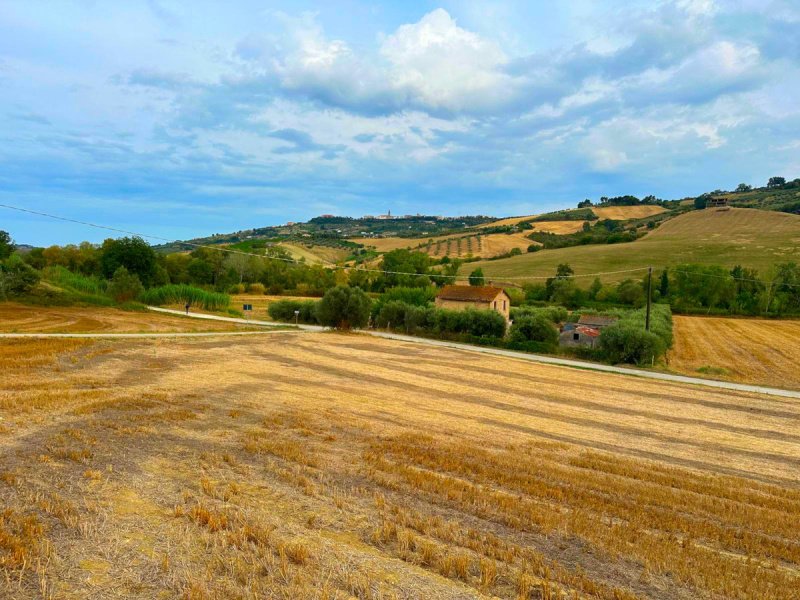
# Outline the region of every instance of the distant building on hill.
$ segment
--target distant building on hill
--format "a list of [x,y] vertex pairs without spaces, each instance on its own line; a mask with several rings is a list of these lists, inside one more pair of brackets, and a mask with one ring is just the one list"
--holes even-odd
[[726,197],[716,196],[712,196],[707,199],[706,208],[729,208],[729,199]]
[[508,322],[510,309],[510,297],[502,288],[491,286],[445,285],[435,299],[436,306],[450,310],[482,309],[493,310],[501,314]]
[[391,211],[390,209],[386,214],[377,216],[377,219],[382,220],[391,220],[396,218],[392,216]]

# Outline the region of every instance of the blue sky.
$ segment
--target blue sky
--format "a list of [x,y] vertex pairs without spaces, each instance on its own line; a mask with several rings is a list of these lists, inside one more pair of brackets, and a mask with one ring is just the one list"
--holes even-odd
[[[352,214],[396,213],[517,215],[571,205],[582,199],[628,193],[673,198],[743,183],[762,184],[772,175],[800,177],[800,1],[688,0],[657,2],[482,2],[241,1],[43,2],[4,0],[0,5],[0,202],[178,239],[304,219],[323,213]],[[17,241],[42,245],[103,239],[103,232],[19,215],[0,208],[0,229],[8,229]]]

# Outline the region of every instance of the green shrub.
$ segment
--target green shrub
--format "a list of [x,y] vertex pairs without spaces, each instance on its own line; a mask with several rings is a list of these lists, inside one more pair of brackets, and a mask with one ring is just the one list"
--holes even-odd
[[108,295],[117,303],[125,303],[130,302],[140,295],[143,291],[143,287],[137,275],[129,273],[125,266],[120,266],[115,272],[111,281],[108,286],[107,291]]
[[665,353],[666,347],[663,340],[656,334],[630,322],[619,322],[602,330],[600,337],[600,348],[606,359],[613,363],[631,363],[639,365],[653,362]]
[[265,287],[262,283],[256,282],[255,283],[251,283],[246,286],[246,291],[251,294],[262,295],[265,293]]
[[298,311],[297,318],[297,323],[312,324],[317,324],[316,312],[316,308],[318,301],[309,300],[305,301],[293,300],[281,300],[270,303],[268,307],[268,313],[273,320],[277,321],[294,323],[296,319],[295,311]]
[[365,292],[358,287],[338,286],[327,291],[316,307],[316,314],[318,322],[322,325],[343,329],[358,328],[365,326],[369,320],[371,300]]
[[23,295],[30,291],[40,280],[40,273],[25,263],[18,254],[12,254],[8,259],[0,263],[0,297],[15,296]]
[[[615,363],[624,362],[639,364],[651,363],[661,358],[673,344],[672,315],[669,305],[663,304],[652,304],[650,330],[646,331],[646,308],[634,310],[616,309],[602,313],[619,317],[619,322],[602,330],[600,337],[600,351],[605,359]],[[591,314],[591,311],[579,311],[583,314]]]
[[185,284],[171,284],[146,290],[139,296],[139,300],[145,304],[158,306],[168,304],[183,304],[188,303],[193,306],[198,306],[206,310],[219,310],[227,308],[230,304],[230,295],[216,292],[211,292]]
[[510,340],[514,342],[540,342],[549,346],[555,346],[558,341],[558,333],[552,321],[541,313],[535,315],[522,317],[515,320],[510,331]]
[[568,317],[568,310],[561,306],[546,306],[542,307],[522,306],[523,307],[512,308],[510,312],[510,318],[515,322],[521,318],[536,316],[541,315],[552,323],[557,324],[566,321]]

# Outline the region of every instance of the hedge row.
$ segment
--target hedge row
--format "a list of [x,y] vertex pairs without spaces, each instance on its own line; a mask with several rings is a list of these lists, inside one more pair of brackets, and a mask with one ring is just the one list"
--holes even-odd
[[418,306],[397,300],[390,300],[381,307],[375,319],[376,325],[381,328],[389,328],[408,333],[423,332],[429,334],[464,334],[478,337],[503,338],[506,330],[506,322],[502,315],[494,311],[484,310],[450,310],[426,306]]

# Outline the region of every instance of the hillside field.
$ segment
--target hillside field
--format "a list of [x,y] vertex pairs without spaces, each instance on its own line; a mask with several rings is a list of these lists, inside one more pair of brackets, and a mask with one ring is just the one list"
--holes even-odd
[[349,254],[348,250],[318,245],[308,246],[297,243],[290,243],[284,242],[277,245],[288,251],[293,259],[298,260],[304,260],[309,264],[315,264],[328,265],[335,264],[346,259]]
[[407,248],[426,253],[434,258],[442,258],[446,256],[453,258],[464,258],[468,256],[485,257],[491,257],[506,253],[515,248],[525,252],[533,242],[523,234],[483,234],[479,232],[426,238],[399,238],[395,237],[381,238],[356,238],[351,240],[374,248],[379,252],[388,252],[393,250]]
[[796,368],[800,354],[800,321],[751,319],[744,318],[673,316],[675,344],[669,353],[669,366],[671,370],[690,375],[725,379],[740,382],[796,389],[800,389],[800,371]]
[[635,206],[620,206],[592,207],[592,211],[601,219],[623,220],[640,219],[660,214],[666,211],[663,207],[655,205],[637,205]]
[[0,596],[7,598],[160,598],[467,599],[743,599],[800,597],[800,440],[796,428],[800,411],[797,401],[531,363],[461,351],[348,334],[296,332],[276,338],[140,340],[0,340]]
[[[569,263],[577,274],[619,270],[651,266],[658,268],[689,262],[705,264],[718,264],[730,267],[739,264],[757,269],[765,275],[778,262],[800,261],[800,215],[747,209],[692,211],[664,222],[661,226],[637,241],[625,244],[581,246],[543,251],[495,261],[487,261],[464,265],[463,273],[480,266],[486,275],[492,278],[553,275],[559,263]],[[603,281],[616,281],[626,278],[625,274],[606,276]],[[592,279],[578,280],[588,286]]]

